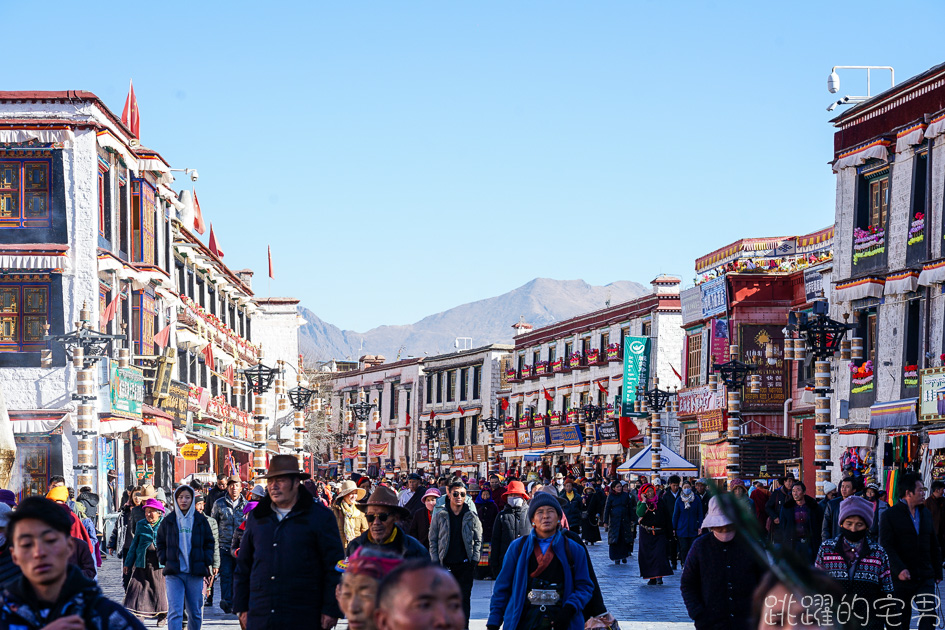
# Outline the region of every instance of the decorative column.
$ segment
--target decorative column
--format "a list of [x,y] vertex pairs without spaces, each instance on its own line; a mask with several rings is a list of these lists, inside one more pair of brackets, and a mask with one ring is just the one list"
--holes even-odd
[[295,410],[293,416],[293,428],[295,432],[294,437],[294,449],[296,453],[300,468],[301,469],[304,463],[303,448],[303,436],[302,434],[304,430],[304,413],[300,410]]
[[832,390],[830,389],[831,371],[829,360],[816,360],[815,365],[815,420],[814,424],[815,436],[815,451],[814,462],[816,473],[817,498],[822,498],[826,494],[823,489],[825,483],[829,481],[830,449],[830,401],[829,394]]
[[[96,399],[95,390],[94,363],[85,359],[84,348],[80,346],[73,349],[72,357],[73,367],[77,370],[76,381],[76,392],[72,399],[78,402],[77,408],[76,429],[73,434],[77,436],[77,455],[73,470],[77,471],[76,487],[89,486],[96,487],[95,480],[96,476],[94,472],[97,468],[95,451],[97,432],[95,427],[97,416],[93,403]],[[122,350],[126,356],[128,356],[128,350]]]
[[585,430],[584,472],[586,480],[591,481],[594,477],[594,465],[593,444],[595,437],[595,424],[591,415],[587,413],[586,417]]
[[254,444],[253,467],[258,476],[266,473],[266,431],[265,420],[267,419],[266,412],[265,398],[263,394],[256,393],[254,397]]
[[[740,477],[740,419],[741,389],[745,384],[751,370],[750,366],[738,360],[739,351],[737,345],[733,344],[729,348],[729,359],[726,363],[713,365],[713,369],[718,373],[718,383],[721,390],[726,392],[725,402],[728,418],[726,438],[728,442],[726,472],[726,477],[729,484]],[[760,392],[760,376],[756,374],[751,374],[751,392],[756,393]]]

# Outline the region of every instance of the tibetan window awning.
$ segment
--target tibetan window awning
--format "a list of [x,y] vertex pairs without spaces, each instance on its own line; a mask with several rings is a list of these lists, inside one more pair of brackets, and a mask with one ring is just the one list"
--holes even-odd
[[884,279],[871,277],[837,283],[834,288],[833,297],[835,301],[844,302],[851,302],[855,300],[872,297],[877,298],[882,298],[885,283]]
[[64,148],[71,148],[75,138],[73,130],[68,128],[60,129],[34,128],[36,129],[4,129],[0,130],[0,144],[22,144],[30,142],[37,142],[43,144],[51,144],[60,146]]
[[945,113],[944,113],[932,119],[932,120],[923,134],[926,139],[933,138],[945,133]]
[[931,286],[935,284],[940,284],[945,282],[945,260],[940,261],[923,265],[923,268],[918,278],[918,284],[924,286]]
[[928,432],[929,440],[929,450],[945,449],[945,428],[941,429],[931,430]]
[[870,407],[870,429],[883,429],[901,427],[910,427],[917,424],[917,398],[909,398],[890,402],[876,403]]
[[924,139],[924,133],[927,126],[923,123],[917,123],[901,130],[897,133],[896,150],[897,153],[901,152],[914,145],[922,143]]
[[837,441],[838,445],[845,448],[858,447],[865,447],[872,448],[876,446],[877,438],[875,431],[865,426],[860,425],[858,426],[848,426],[840,428]]
[[9,417],[12,422],[13,430],[15,435],[32,434],[48,434],[56,429],[65,422],[72,425],[71,412],[63,410],[9,410]]
[[904,294],[915,291],[918,284],[919,272],[915,271],[905,271],[887,276],[884,289],[884,295]]
[[884,140],[877,140],[842,153],[835,161],[832,168],[834,172],[838,172],[843,169],[848,167],[861,165],[871,159],[876,159],[884,162],[888,162],[889,158],[888,150],[889,142]]

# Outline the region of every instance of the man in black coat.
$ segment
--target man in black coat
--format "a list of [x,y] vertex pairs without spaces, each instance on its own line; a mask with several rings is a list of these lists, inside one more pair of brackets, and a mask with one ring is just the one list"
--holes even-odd
[[340,535],[334,515],[328,508],[314,501],[310,493],[302,491],[301,480],[310,477],[298,469],[298,460],[292,455],[276,455],[271,458],[267,475],[267,495],[247,517],[243,536],[241,540],[234,580],[233,608],[246,630],[286,630],[290,628],[332,628],[341,614],[334,594],[340,575],[335,567],[344,557]]
[[[917,602],[928,601],[934,596],[935,586],[943,577],[941,554],[929,511],[923,506],[926,490],[920,477],[912,472],[902,476],[899,487],[899,501],[881,514],[880,543],[888,554],[895,592],[895,597],[901,604],[896,611],[897,615],[889,620],[888,627],[908,627],[913,599]],[[932,630],[936,616],[932,614],[920,617],[918,630]],[[916,607],[921,610],[923,606],[919,602]]]
[[[674,513],[676,500],[679,496],[681,479],[678,475],[671,475],[668,480],[668,486],[661,495],[660,500],[670,516]],[[678,561],[678,539],[672,530],[666,533],[668,537],[667,544],[667,552],[668,558],[673,569],[677,569]]]
[[496,518],[493,528],[489,561],[489,567],[494,579],[498,577],[505,556],[509,546],[515,539],[528,534],[531,530],[531,524],[527,519],[528,499],[523,483],[517,480],[513,480],[509,483],[506,494],[507,504]]
[[772,537],[777,543],[780,539],[780,515],[783,505],[790,499],[795,480],[792,473],[788,473],[785,477],[780,480],[782,486],[772,492],[766,504],[765,509],[767,514],[771,520],[772,526]]
[[853,495],[855,487],[855,479],[846,476],[840,483],[839,490],[840,496],[825,502],[824,507],[824,514],[822,528],[822,541],[830,540],[840,536],[840,528],[839,519],[840,503],[845,499]]
[[575,487],[575,481],[570,477],[565,479],[563,488],[557,495],[562,508],[562,512],[567,519],[568,525],[571,531],[580,534],[581,520],[581,513],[583,509],[581,490]]
[[206,505],[213,506],[217,500],[226,495],[227,491],[227,487],[228,475],[224,474],[218,474],[216,484],[208,491],[206,499]]

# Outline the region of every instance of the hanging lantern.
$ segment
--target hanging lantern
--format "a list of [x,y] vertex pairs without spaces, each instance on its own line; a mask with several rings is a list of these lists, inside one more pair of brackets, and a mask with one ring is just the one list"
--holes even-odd
[[850,361],[852,357],[852,347],[850,339],[844,338],[841,342],[840,355],[840,359],[844,361]]
[[851,347],[851,359],[854,361],[861,361],[864,357],[864,339],[860,337],[853,337],[850,339]]
[[755,394],[760,394],[761,392],[762,377],[758,374],[750,374],[750,393]]

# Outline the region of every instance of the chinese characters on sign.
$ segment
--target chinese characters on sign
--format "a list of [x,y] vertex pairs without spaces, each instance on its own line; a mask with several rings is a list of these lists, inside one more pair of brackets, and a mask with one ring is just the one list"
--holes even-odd
[[110,391],[111,413],[117,416],[140,419],[142,415],[142,407],[144,399],[144,384],[143,371],[137,367],[119,368],[117,362],[110,362]]
[[[748,387],[743,388],[741,407],[743,411],[780,411],[787,397],[788,380],[785,373],[785,363],[783,359],[783,334],[777,325],[741,325],[739,329],[740,335],[741,360],[751,366],[753,371],[761,376],[761,392],[753,395]],[[766,359],[766,345],[773,342],[775,349],[774,365],[769,365]]]
[[621,416],[628,417],[634,413],[634,404],[636,400],[637,386],[649,387],[649,354],[650,340],[646,337],[627,336],[625,339],[624,358],[623,398],[622,402],[623,408]]
[[945,367],[924,369],[920,371],[920,393],[919,420],[925,422],[936,422],[945,421]]

